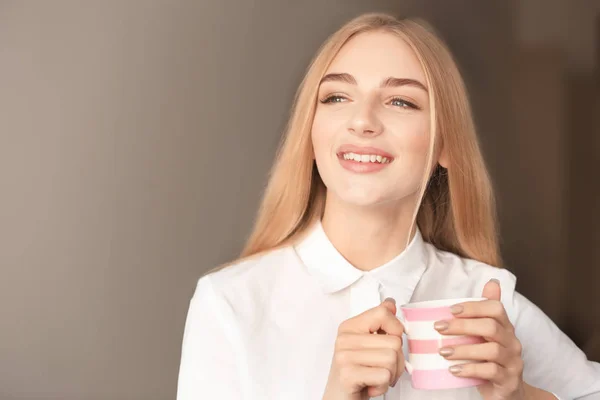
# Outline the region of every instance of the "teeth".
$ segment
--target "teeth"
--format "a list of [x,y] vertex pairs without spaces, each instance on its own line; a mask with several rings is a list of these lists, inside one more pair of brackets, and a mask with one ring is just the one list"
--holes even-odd
[[388,163],[389,159],[380,155],[374,155],[358,154],[350,152],[342,155],[343,159],[348,160],[353,160],[359,162]]

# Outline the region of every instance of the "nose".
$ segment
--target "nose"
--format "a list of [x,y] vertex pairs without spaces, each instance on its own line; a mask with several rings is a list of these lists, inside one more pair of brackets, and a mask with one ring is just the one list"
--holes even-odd
[[371,101],[365,101],[361,104],[358,104],[356,111],[350,119],[348,123],[348,131],[353,134],[361,137],[368,136],[378,136],[383,130],[383,125],[377,114],[376,105]]

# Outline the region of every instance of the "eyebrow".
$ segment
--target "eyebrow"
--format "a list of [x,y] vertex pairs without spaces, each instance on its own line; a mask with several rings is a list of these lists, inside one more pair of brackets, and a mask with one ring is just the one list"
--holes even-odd
[[[405,86],[413,86],[421,89],[428,93],[428,90],[424,84],[417,80],[409,78],[401,78],[390,77],[383,79],[380,85],[381,88],[385,88]],[[324,76],[321,80],[319,84],[320,85],[325,82],[342,82],[354,85],[357,85],[356,79],[351,75],[347,73],[331,73]]]

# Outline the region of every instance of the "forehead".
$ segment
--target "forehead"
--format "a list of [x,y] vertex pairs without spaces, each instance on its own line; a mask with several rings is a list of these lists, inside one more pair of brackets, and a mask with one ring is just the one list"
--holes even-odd
[[349,73],[355,77],[359,85],[379,85],[381,79],[389,77],[417,79],[425,84],[425,77],[421,65],[414,52],[404,40],[394,34],[386,32],[369,32],[359,34],[348,41],[340,50],[325,73]]

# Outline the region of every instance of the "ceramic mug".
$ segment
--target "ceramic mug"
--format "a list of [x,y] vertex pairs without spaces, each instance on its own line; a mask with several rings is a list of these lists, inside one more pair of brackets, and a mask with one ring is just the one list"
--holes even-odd
[[404,326],[408,341],[408,359],[405,363],[406,369],[411,376],[411,382],[414,389],[447,389],[471,387],[485,383],[485,380],[479,379],[457,377],[448,370],[450,366],[474,361],[467,360],[447,360],[439,354],[439,349],[446,346],[482,343],[486,341],[481,337],[469,336],[443,335],[434,329],[434,322],[441,320],[450,320],[455,318],[450,309],[451,305],[471,301],[478,301],[487,300],[483,298],[460,298],[455,299],[427,301],[405,304],[400,307],[404,317]]

